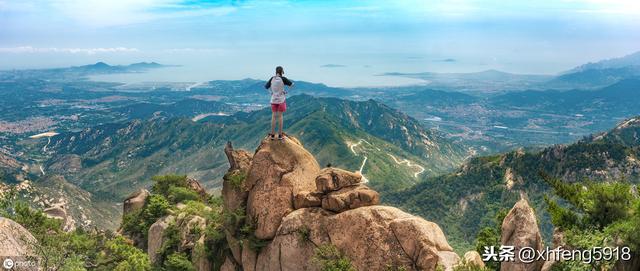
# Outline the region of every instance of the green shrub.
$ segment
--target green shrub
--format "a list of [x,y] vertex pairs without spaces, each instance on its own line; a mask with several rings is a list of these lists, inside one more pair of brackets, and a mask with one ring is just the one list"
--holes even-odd
[[101,253],[97,261],[99,266],[98,270],[116,270],[120,271],[131,270],[151,270],[151,267],[149,259],[146,253],[130,244],[124,237],[118,236],[105,242],[105,248],[104,253]]
[[351,261],[332,244],[327,243],[319,246],[315,249],[313,259],[312,257],[312,262],[318,266],[321,271],[356,271],[356,269],[352,266]]
[[305,242],[310,241],[310,235],[311,233],[309,228],[305,226],[303,226],[297,230],[299,242]]
[[122,229],[131,236],[141,236],[146,244],[149,227],[160,218],[168,214],[170,205],[166,198],[164,196],[156,194],[152,194],[147,199],[142,209],[123,216]]
[[[563,201],[563,205],[548,198],[544,199],[548,205],[548,210],[551,215],[552,221],[563,232],[567,247],[579,249],[590,249],[594,247],[603,247],[628,246],[636,253],[640,247],[640,205],[640,199],[633,197],[631,193],[631,186],[623,181],[600,183],[596,183],[588,181],[582,183],[570,184],[557,179],[553,179],[543,175],[545,181],[552,186],[555,192]],[[614,261],[592,261],[589,265],[581,261],[561,262],[554,265],[554,270],[610,270],[615,263]]]
[[172,187],[187,187],[187,179],[186,175],[166,175],[162,176],[156,176],[152,177],[153,185],[151,190],[153,194],[159,194],[168,197],[169,195],[169,189]]
[[196,269],[195,268],[187,256],[183,253],[180,253],[176,252],[168,256],[164,263],[164,270],[167,271],[195,271]]
[[241,188],[243,183],[246,178],[247,175],[246,172],[239,171],[235,171],[227,175],[226,177],[229,182],[233,188],[239,189]]
[[205,243],[204,249],[207,257],[214,265],[212,270],[218,270],[222,264],[226,256],[226,252],[229,246],[228,245],[225,234],[224,229],[220,223],[217,224],[209,222],[206,227],[204,232],[205,236]]
[[180,236],[179,230],[176,226],[174,222],[168,225],[163,234],[163,240],[162,245],[159,250],[157,256],[158,261],[157,262],[166,264],[165,260],[168,260],[168,256],[172,254],[178,250],[181,241]]
[[170,203],[177,203],[186,201],[190,200],[192,201],[196,201],[200,200],[200,197],[198,193],[188,188],[184,187],[171,186],[168,190],[168,194],[167,198],[172,202]]

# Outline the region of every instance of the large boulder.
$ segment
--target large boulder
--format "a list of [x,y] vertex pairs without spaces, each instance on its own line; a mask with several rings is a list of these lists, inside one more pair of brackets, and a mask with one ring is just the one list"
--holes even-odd
[[320,208],[305,208],[296,210],[284,218],[276,236],[270,244],[261,250],[257,258],[255,270],[319,270],[312,260],[315,248],[323,244],[330,243],[349,258],[356,270],[389,270],[390,267],[403,268],[407,270],[435,270],[439,264],[449,270],[460,260],[448,244],[441,229],[436,224],[403,212],[396,208],[384,206],[371,206],[350,210],[336,214]]
[[152,264],[157,264],[160,259],[158,258],[158,254],[163,244],[165,232],[171,223],[174,223],[175,217],[171,215],[162,218],[158,220],[150,226],[148,233],[147,253]]
[[141,188],[128,196],[124,201],[123,204],[123,216],[125,216],[135,211],[142,209],[144,205],[146,200],[150,194],[148,190],[144,189]]
[[348,210],[366,206],[377,205],[379,202],[379,193],[373,190],[364,185],[358,185],[356,186],[349,186],[336,191],[331,192],[322,198],[322,208],[336,212],[342,212]]
[[329,235],[327,229],[327,217],[332,214],[320,208],[305,208],[294,211],[284,218],[275,239],[266,247],[261,250],[258,256],[254,270],[319,270],[311,261],[316,247],[324,243],[330,242]]
[[362,180],[362,174],[356,173],[337,168],[329,168],[324,168],[316,178],[315,180],[316,186],[317,191],[325,193],[338,190],[349,186],[358,185]]
[[76,229],[76,223],[72,216],[68,214],[66,205],[62,203],[57,203],[59,204],[54,204],[50,207],[43,210],[44,213],[47,217],[60,220],[62,223],[62,230],[66,232],[72,231]]
[[526,199],[523,198],[517,202],[504,219],[501,227],[502,231],[501,240],[501,244],[505,246],[513,246],[515,249],[515,261],[509,262],[505,261],[501,263],[501,271],[540,271],[544,263],[541,261],[535,261],[531,263],[523,263],[517,256],[522,248],[529,247],[538,251],[542,251],[542,240],[534,211],[529,205]]
[[[37,241],[31,233],[19,224],[9,218],[0,217],[0,262],[4,262],[7,258],[16,259],[23,259],[34,256],[34,246],[37,245]],[[19,267],[17,267],[11,270],[29,270],[33,268],[26,269]]]
[[294,210],[294,196],[303,191],[312,191],[316,188],[314,180],[320,169],[316,159],[293,137],[288,137],[284,140],[274,140],[266,139],[262,141],[254,156],[247,176],[246,183],[249,193],[247,203],[247,216],[255,228],[255,236],[260,239],[271,239],[275,237],[277,229],[280,225],[282,218]]

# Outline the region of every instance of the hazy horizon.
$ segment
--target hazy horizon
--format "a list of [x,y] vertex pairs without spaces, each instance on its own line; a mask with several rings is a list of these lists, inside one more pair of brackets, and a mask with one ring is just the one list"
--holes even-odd
[[0,69],[46,68],[85,65],[102,61],[113,65],[149,61],[184,66],[177,69],[157,70],[145,75],[110,75],[103,78],[139,81],[148,81],[157,78],[163,81],[201,81],[222,79],[265,78],[272,74],[276,65],[284,66],[287,75],[295,79],[346,87],[415,84],[421,82],[415,79],[376,76],[388,72],[476,72],[492,69],[521,74],[555,74],[585,63],[627,55],[640,50],[640,4],[629,0],[540,1],[536,3],[462,0],[429,2],[417,1],[214,1],[144,0],[118,1],[94,0],[56,0],[0,1],[0,47]]

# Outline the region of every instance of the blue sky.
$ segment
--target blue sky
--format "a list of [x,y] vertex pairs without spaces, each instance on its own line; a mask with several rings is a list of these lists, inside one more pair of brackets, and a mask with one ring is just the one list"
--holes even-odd
[[483,1],[461,0],[445,1],[237,1],[119,0],[0,0],[0,69],[46,67],[80,65],[101,61],[116,64],[146,61],[185,65],[184,69],[165,81],[189,81],[267,77],[275,65],[283,65],[291,77],[343,86],[394,84],[391,79],[372,76],[384,72],[466,72],[496,69],[519,73],[556,73],[586,62],[625,55],[640,50],[640,2],[635,0]]

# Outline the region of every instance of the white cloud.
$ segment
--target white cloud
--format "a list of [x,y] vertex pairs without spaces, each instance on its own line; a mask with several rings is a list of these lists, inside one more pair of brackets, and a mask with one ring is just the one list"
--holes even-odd
[[12,1],[0,0],[0,11],[5,11],[27,13],[32,13],[49,17],[60,16],[64,19],[70,19],[83,25],[97,27],[124,25],[147,22],[157,20],[204,16],[222,16],[235,11],[236,7],[225,5],[201,4],[183,4],[184,0],[50,0]]
[[10,47],[0,48],[0,53],[60,53],[79,54],[83,54],[92,55],[102,53],[124,53],[136,52],[140,51],[136,48],[119,47],[97,48],[59,48],[53,47],[43,48],[28,46],[20,46],[18,47]]

